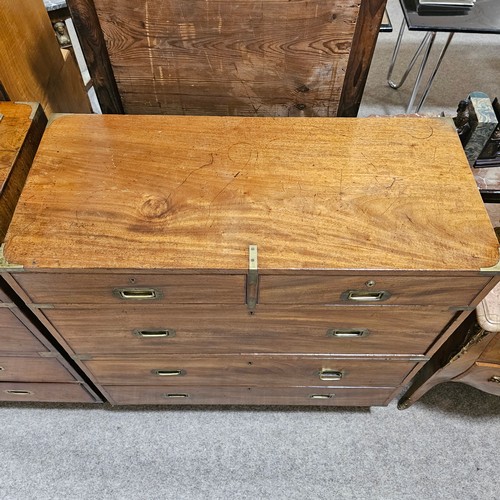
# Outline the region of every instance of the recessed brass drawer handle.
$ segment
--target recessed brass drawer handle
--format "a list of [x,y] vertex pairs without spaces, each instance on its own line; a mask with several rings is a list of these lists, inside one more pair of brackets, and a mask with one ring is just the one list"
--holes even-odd
[[384,301],[390,298],[391,296],[390,292],[381,290],[379,291],[353,290],[347,290],[341,294],[341,299],[359,302],[377,302]]
[[312,399],[319,399],[324,400],[333,398],[336,395],[334,394],[311,394],[309,397]]
[[332,370],[323,370],[319,372],[319,377],[321,380],[330,381],[338,381],[342,379],[344,374],[340,371]]
[[176,398],[188,398],[189,396],[189,394],[183,393],[172,393],[168,394],[164,394],[164,397],[167,398],[173,399]]
[[181,376],[185,375],[185,371],[183,370],[169,370],[155,369],[150,372],[154,375],[161,377],[170,377]]
[[35,394],[33,392],[25,390],[5,390],[4,392],[8,394],[22,396]]
[[369,335],[369,329],[358,329],[354,328],[352,329],[331,329],[327,330],[327,337],[351,338],[365,337]]
[[487,381],[491,382],[500,383],[500,376],[493,376]]
[[0,366],[0,371],[4,371],[5,370],[4,367]]
[[163,294],[160,290],[152,288],[114,288],[113,291],[113,295],[118,298],[124,300],[156,300],[162,298]]
[[137,329],[132,332],[135,336],[143,338],[170,338],[176,336],[176,331],[173,329]]

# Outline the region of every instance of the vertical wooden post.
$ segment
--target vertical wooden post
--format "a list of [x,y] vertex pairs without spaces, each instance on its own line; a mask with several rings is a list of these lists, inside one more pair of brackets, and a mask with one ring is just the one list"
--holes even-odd
[[70,11],[73,22],[78,35],[80,44],[88,67],[99,102],[101,109],[104,114],[124,114],[123,107],[114,76],[104,38],[94,4],[92,0],[67,0],[67,5]]
[[362,0],[359,13],[342,91],[337,115],[344,117],[353,117],[357,116],[368,74],[386,4],[386,0]]

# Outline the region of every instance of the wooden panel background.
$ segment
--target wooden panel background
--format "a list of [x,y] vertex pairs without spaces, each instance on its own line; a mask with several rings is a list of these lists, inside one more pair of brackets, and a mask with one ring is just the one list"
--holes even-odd
[[0,0],[0,81],[4,90],[3,95],[13,101],[35,101],[41,103],[46,114],[57,113],[91,113],[90,105],[83,82],[75,61],[67,49],[61,50],[56,38],[48,15],[42,1],[24,0]]
[[[248,0],[160,0],[94,0],[95,12],[91,0],[69,0],[69,5],[79,31],[92,38],[91,59],[99,60],[99,29],[102,29],[107,50],[125,112],[135,114],[168,114],[266,116],[333,116],[337,114],[361,3],[350,0],[268,0],[264,1]],[[370,59],[385,0],[364,0],[365,21],[378,26],[358,41],[368,45],[356,59],[366,63],[366,56]]]

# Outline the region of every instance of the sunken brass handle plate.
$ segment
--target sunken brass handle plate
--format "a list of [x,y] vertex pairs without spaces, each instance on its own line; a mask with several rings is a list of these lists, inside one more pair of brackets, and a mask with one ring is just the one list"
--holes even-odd
[[189,394],[183,393],[168,393],[170,394],[166,394],[162,395],[166,398],[171,399],[177,399],[188,398],[189,396]]
[[133,331],[134,335],[141,338],[170,338],[176,336],[176,331],[173,329],[137,329]]
[[347,329],[337,329],[333,328],[327,330],[326,337],[350,338],[354,338],[365,337],[370,333],[368,329],[359,329],[355,328]]
[[171,370],[155,369],[151,371],[152,374],[161,377],[171,377],[182,376],[186,374],[187,373],[183,370]]
[[0,366],[0,371],[4,371],[6,369],[4,367]]
[[319,372],[319,376],[320,380],[331,381],[338,381],[342,379],[343,377],[343,373],[342,371],[330,370],[322,370]]
[[322,400],[331,399],[336,395],[334,394],[312,394],[308,397],[311,399],[318,400]]
[[341,294],[341,299],[346,301],[367,302],[377,302],[384,301],[390,298],[391,296],[390,292],[381,290],[379,291],[353,290],[347,290]]
[[488,382],[491,382],[500,383],[500,376],[492,376],[489,380],[488,378]]
[[5,390],[4,392],[11,395],[24,396],[31,395],[35,394],[33,392],[25,390]]
[[157,300],[163,297],[163,293],[159,290],[154,288],[140,287],[142,288],[117,288],[113,289],[113,295],[118,298],[122,300]]

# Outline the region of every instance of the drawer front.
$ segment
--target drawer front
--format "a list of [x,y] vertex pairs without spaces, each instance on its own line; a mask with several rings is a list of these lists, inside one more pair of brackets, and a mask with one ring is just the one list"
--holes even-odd
[[80,403],[92,403],[97,401],[79,384],[59,383],[36,383],[14,382],[0,382],[0,401],[30,402],[57,402]]
[[0,289],[0,303],[7,303],[12,302],[4,292]]
[[394,389],[350,388],[335,388],[334,390],[322,388],[296,387],[228,387],[224,386],[214,387],[185,386],[164,388],[160,387],[140,386],[105,386],[104,389],[110,394],[113,404],[122,405],[148,404],[187,405],[209,404],[214,405],[282,405],[315,406],[385,406],[393,393]]
[[17,353],[42,352],[47,350],[10,310],[6,308],[0,308],[0,352],[7,353]]
[[246,279],[244,275],[175,275],[95,274],[33,273],[19,273],[15,277],[34,303],[49,304],[139,304],[144,305],[178,303],[195,303],[245,304],[245,283]]
[[446,309],[374,306],[294,307],[289,306],[273,307],[259,306],[254,315],[249,315],[245,306],[200,306],[194,305],[144,309],[140,307],[126,308],[105,307],[98,309],[45,309],[44,313],[77,354],[196,353],[253,353],[257,352],[278,353],[358,354],[369,353],[400,354],[423,354],[437,335],[455,314]]
[[500,332],[488,345],[484,352],[481,355],[479,361],[486,362],[496,363],[500,364]]
[[488,282],[490,278],[476,277],[458,277],[446,278],[407,276],[303,276],[265,275],[260,277],[259,290],[259,304],[360,304],[368,305],[381,304],[457,306],[467,305],[472,302],[479,292]]
[[165,356],[156,358],[140,359],[111,359],[86,361],[85,365],[102,385],[134,385],[191,386],[222,385],[279,386],[375,386],[396,387],[402,380],[416,364],[410,361],[362,360],[349,360],[314,357],[278,356]]
[[500,396],[500,364],[476,362],[468,371],[458,377],[455,378],[454,381],[463,382],[485,392],[499,396]]
[[6,357],[0,357],[0,381],[19,382],[73,382],[74,378],[58,360],[53,358]]

